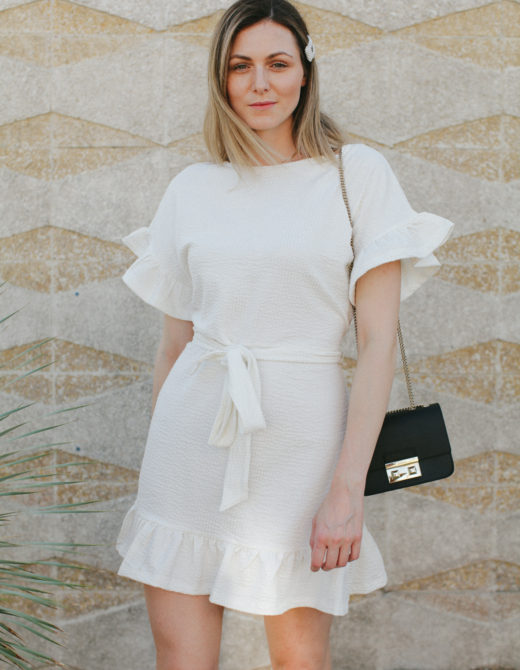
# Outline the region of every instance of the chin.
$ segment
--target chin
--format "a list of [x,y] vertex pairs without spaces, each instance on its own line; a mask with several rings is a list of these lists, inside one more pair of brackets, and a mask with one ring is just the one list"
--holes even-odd
[[266,119],[260,120],[257,118],[253,119],[249,119],[245,118],[247,119],[243,119],[252,129],[256,131],[267,130],[271,130],[276,128],[281,125],[284,121]]
[[274,125],[270,125],[264,124],[266,125],[262,125],[255,123],[251,123],[253,124],[248,124],[252,130],[257,131],[262,131],[271,130],[277,127],[278,124]]

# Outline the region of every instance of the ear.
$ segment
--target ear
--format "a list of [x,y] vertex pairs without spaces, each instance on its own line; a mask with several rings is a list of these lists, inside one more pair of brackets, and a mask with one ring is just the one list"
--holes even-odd
[[307,82],[307,78],[305,74],[302,79],[301,86],[302,88]]

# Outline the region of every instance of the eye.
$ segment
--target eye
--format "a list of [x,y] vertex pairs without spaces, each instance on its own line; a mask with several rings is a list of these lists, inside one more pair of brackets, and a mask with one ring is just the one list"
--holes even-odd
[[[230,71],[244,71],[250,66],[246,63],[238,63],[230,66]],[[285,62],[278,61],[271,64],[274,69],[284,69],[288,67]]]

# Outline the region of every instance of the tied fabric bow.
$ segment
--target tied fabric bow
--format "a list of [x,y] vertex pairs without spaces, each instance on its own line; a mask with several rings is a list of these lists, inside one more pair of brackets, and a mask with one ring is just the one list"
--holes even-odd
[[223,511],[248,498],[249,469],[251,450],[251,432],[266,428],[266,424],[261,407],[261,385],[257,360],[248,348],[239,344],[234,344],[221,348],[212,350],[202,355],[192,369],[192,375],[205,359],[220,359],[220,363],[228,368],[223,385],[220,406],[210,433],[208,444],[212,446],[230,447],[225,473],[223,491],[219,511]]

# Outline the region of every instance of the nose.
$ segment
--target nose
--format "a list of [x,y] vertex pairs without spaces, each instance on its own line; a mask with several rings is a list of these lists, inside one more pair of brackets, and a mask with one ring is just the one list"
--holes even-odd
[[269,89],[269,85],[268,78],[265,71],[264,67],[257,67],[254,71],[253,86],[253,90],[258,91],[264,91]]

